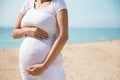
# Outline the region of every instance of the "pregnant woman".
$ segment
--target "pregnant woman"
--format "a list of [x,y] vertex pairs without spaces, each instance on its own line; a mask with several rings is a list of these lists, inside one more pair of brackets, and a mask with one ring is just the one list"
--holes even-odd
[[13,38],[20,38],[25,36],[25,37],[20,47],[19,51],[19,55],[20,69],[22,77],[22,80],[66,80],[62,62],[62,56],[60,52],[65,44],[68,38],[68,16],[66,6],[64,0],[27,0],[23,5],[20,11],[15,27],[13,31]]

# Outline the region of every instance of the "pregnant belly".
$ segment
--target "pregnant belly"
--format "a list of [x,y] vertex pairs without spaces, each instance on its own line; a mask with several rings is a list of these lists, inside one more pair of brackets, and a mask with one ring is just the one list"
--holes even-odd
[[27,67],[25,66],[30,66],[36,64],[42,63],[48,54],[54,41],[53,39],[41,40],[36,39],[31,37],[26,37],[23,41],[20,47],[19,54],[20,63],[24,66]]

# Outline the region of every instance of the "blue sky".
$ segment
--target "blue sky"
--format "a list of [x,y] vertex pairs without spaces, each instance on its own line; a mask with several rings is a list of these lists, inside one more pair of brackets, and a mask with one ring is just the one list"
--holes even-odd
[[[120,0],[65,0],[68,8],[69,16],[69,26],[72,27],[120,27]],[[18,14],[21,6],[25,0],[1,0],[0,3],[0,11],[1,9],[0,16],[0,26],[6,26],[4,27],[12,26],[12,28],[15,24],[17,17]]]

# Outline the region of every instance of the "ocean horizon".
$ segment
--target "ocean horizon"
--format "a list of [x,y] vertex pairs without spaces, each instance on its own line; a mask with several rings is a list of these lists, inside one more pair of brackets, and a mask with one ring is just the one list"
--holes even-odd
[[[95,27],[86,28],[70,27],[69,30],[69,39],[67,43],[67,44],[78,43],[92,42],[109,40],[116,40],[120,39],[120,28],[113,28],[115,27],[111,28],[93,28]],[[24,38],[18,39],[13,39],[12,36],[13,27],[3,28],[5,27],[0,27],[0,49],[5,48],[14,48],[19,47],[22,42]]]

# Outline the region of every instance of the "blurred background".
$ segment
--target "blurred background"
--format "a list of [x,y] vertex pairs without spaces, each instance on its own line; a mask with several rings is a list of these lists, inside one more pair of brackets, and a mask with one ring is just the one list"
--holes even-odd
[[[66,74],[66,79],[69,80],[120,80],[120,0],[65,0],[68,9],[69,15],[69,39],[67,43],[61,52],[64,60],[64,66]],[[21,76],[19,70],[19,47],[21,43],[24,38],[20,39],[14,39],[11,37],[13,29],[15,24],[21,7],[25,1],[26,0],[0,0],[0,80],[21,80]]]
[[[68,9],[69,15],[69,37],[68,44],[75,43],[99,41],[109,40],[113,40],[120,39],[120,0],[65,0]],[[0,48],[12,48],[19,47],[23,39],[13,39],[11,36],[13,29],[15,24],[21,7],[25,0],[1,0],[0,3],[0,40]]]

